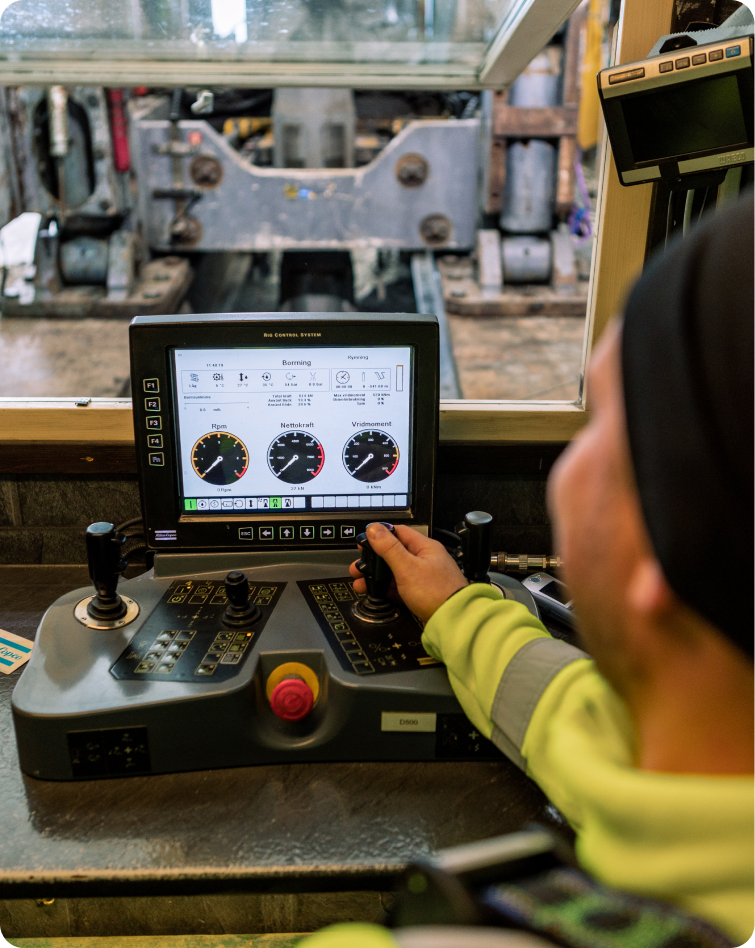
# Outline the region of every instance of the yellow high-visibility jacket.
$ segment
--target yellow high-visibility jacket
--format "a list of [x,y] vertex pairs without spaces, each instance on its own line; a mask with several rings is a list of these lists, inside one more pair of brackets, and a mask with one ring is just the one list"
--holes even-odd
[[[751,777],[684,775],[642,771],[635,766],[635,737],[628,709],[583,652],[551,636],[523,605],[504,598],[494,586],[475,584],[452,596],[428,621],[422,641],[429,654],[445,662],[453,689],[470,720],[540,786],[577,832],[577,855],[582,868],[604,884],[641,895],[671,902],[719,927],[741,945],[753,934],[753,781]],[[304,943],[308,948],[338,948],[349,943],[357,948],[385,948],[396,944],[389,932],[374,925],[327,928]]]

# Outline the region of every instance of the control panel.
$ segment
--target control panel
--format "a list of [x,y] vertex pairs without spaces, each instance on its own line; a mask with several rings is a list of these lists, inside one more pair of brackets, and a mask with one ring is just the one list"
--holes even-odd
[[212,676],[217,681],[232,677],[249,654],[255,639],[261,632],[284,588],[286,583],[267,582],[259,585],[246,585],[245,595],[249,604],[249,621],[235,624],[225,621],[229,603],[226,592],[228,584],[212,580],[200,581],[190,579],[172,583],[151,615],[112,667],[111,672],[118,679],[154,679],[180,681],[194,681]]
[[[136,319],[131,328],[132,386],[145,537],[155,555],[152,569],[124,582],[124,538],[111,522],[92,523],[86,537],[92,588],[75,590],[53,603],[41,623],[34,652],[13,693],[13,713],[21,766],[31,776],[58,781],[295,761],[493,759],[501,753],[466,720],[442,664],[423,650],[421,624],[397,596],[389,566],[371,547],[364,530],[370,522],[402,523],[426,534],[430,530],[437,431],[437,321],[423,316],[276,313]],[[470,582],[496,582],[504,595],[538,615],[533,598],[516,579],[490,573],[490,516],[476,510],[459,531],[464,571]],[[367,590],[357,592],[348,568],[354,561]]]
[[[111,523],[98,523],[89,528],[90,569],[96,588],[76,590],[54,603],[41,624],[34,653],[13,694],[13,711],[21,765],[27,774],[48,779],[84,779],[278,762],[328,760],[454,760],[496,759],[501,753],[467,721],[453,693],[444,666],[423,651],[421,624],[391,590],[392,573],[361,534],[351,550],[267,554],[258,552],[195,553],[174,557],[158,554],[153,571],[119,583],[121,538]],[[490,562],[490,516],[474,511],[466,519],[464,571],[476,581],[495,582],[506,597],[537,613],[532,597],[515,578],[483,571]],[[356,555],[367,589],[358,593],[347,569]],[[191,735],[191,741],[174,739],[178,732]]]
[[299,580],[298,585],[319,626],[343,668],[361,675],[388,673],[432,666],[438,663],[426,653],[421,643],[422,625],[402,604],[391,603],[399,611],[395,621],[385,624],[369,623],[360,618],[354,607],[363,595],[355,592],[349,577],[311,581]]

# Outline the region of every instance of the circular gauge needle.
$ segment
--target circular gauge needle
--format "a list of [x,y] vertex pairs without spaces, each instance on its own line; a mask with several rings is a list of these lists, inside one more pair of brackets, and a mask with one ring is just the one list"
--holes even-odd
[[299,459],[298,455],[294,454],[286,465],[280,470],[279,474],[286,470],[290,465],[299,460]]
[[354,472],[358,470],[366,464],[366,463],[374,458],[374,456],[371,452],[370,454],[366,456],[362,462],[354,469]]
[[202,476],[206,476],[212,469],[222,462],[223,458],[219,455],[215,461],[209,466]]

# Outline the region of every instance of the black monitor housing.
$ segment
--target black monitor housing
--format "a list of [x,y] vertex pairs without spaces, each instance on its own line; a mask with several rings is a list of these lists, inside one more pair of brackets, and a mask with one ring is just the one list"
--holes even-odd
[[674,191],[719,184],[728,169],[754,162],[753,134],[753,36],[746,35],[700,44],[705,32],[695,34],[697,42],[687,37],[667,40],[660,48],[669,50],[645,59],[602,70],[597,77],[600,98],[619,178],[623,185],[630,186],[663,179]]
[[438,325],[435,316],[400,314],[256,313],[136,317],[129,328],[136,447],[145,533],[149,546],[157,551],[323,549],[348,548],[371,520],[387,520],[427,530],[431,523],[438,426]]

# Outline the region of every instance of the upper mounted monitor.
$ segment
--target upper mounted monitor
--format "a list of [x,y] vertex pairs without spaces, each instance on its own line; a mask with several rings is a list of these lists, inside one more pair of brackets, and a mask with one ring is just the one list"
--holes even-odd
[[750,34],[735,39],[678,49],[643,60],[603,70],[598,76],[598,85],[608,132],[620,180],[626,186],[662,179],[673,185],[683,184],[685,176],[709,173],[752,162],[755,157],[753,137],[753,40]]
[[157,549],[315,547],[353,544],[354,538],[372,520],[390,519],[427,529],[430,523],[438,412],[438,329],[435,317],[409,315],[277,314],[139,317],[132,322],[130,335],[135,428],[145,524],[149,544]]

